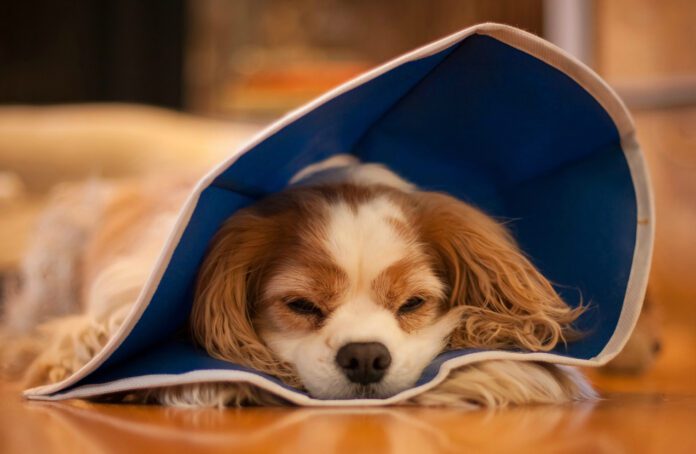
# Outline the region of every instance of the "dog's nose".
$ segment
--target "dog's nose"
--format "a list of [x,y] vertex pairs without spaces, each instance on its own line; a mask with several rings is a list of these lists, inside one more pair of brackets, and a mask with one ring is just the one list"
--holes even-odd
[[341,368],[348,379],[353,382],[365,385],[377,382],[382,379],[391,363],[391,356],[388,350],[383,344],[376,342],[371,342],[367,343],[349,343],[340,348],[336,356],[336,361]]

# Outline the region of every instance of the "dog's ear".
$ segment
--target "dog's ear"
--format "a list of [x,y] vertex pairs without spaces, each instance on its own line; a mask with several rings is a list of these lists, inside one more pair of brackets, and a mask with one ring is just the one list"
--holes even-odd
[[190,322],[191,332],[195,340],[212,356],[256,369],[293,382],[296,375],[290,366],[278,360],[260,338],[252,323],[260,289],[262,276],[272,250],[279,226],[273,217],[263,216],[249,209],[244,209],[229,218],[213,239],[207,255],[199,270]]
[[439,272],[449,287],[449,307],[460,307],[463,314],[458,328],[452,333],[450,344],[451,348],[504,348],[517,347],[535,351],[547,351],[555,347],[557,343],[578,336],[571,323],[584,311],[583,307],[571,308],[563,301],[548,281],[523,254],[505,228],[490,217],[469,205],[443,194],[423,192],[415,194],[418,210],[418,227],[439,268]]

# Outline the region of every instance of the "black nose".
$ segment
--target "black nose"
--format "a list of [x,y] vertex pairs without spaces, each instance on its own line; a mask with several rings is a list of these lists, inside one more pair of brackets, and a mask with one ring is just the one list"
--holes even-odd
[[377,382],[382,379],[391,363],[391,356],[388,350],[383,344],[375,342],[367,343],[349,343],[340,348],[336,356],[336,361],[350,381],[365,385]]

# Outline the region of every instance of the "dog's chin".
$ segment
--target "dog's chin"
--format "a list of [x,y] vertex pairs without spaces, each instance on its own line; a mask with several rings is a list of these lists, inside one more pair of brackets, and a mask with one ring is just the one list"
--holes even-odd
[[313,398],[325,400],[371,399],[383,399],[391,397],[410,387],[405,385],[397,387],[381,382],[372,384],[364,385],[352,383],[343,383],[337,386],[325,387],[321,387],[318,389],[312,389],[312,387],[308,387],[308,392]]
[[391,390],[393,391],[386,390],[378,384],[368,385],[362,385],[357,384],[347,386],[339,390],[325,391],[317,393],[312,393],[310,390],[310,395],[315,398],[326,400],[370,399],[382,399],[390,397],[398,393],[398,391]]
[[376,399],[389,397],[395,393],[386,392],[378,385],[352,385],[349,398],[353,398]]

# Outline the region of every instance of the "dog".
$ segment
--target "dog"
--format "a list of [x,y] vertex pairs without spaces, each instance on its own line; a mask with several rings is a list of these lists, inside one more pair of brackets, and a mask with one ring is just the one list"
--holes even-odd
[[[386,398],[414,385],[425,367],[442,351],[462,348],[548,350],[582,335],[572,325],[586,308],[568,306],[519,248],[503,224],[469,204],[445,194],[420,190],[380,164],[361,163],[346,154],[309,166],[296,175],[285,190],[269,196],[233,214],[214,237],[199,270],[188,331],[191,338],[211,356],[265,372],[320,399]],[[62,190],[46,213],[24,264],[21,290],[7,302],[4,333],[14,333],[1,354],[21,369],[27,383],[33,385],[63,380],[94,356],[120,325],[144,284],[191,185],[191,180],[171,178],[88,184]],[[489,360],[459,368],[438,386],[408,400],[408,404],[432,406],[492,407],[595,399],[597,394],[577,368],[532,361]],[[282,399],[245,383],[205,383],[153,389],[115,396],[122,400],[197,407],[286,404]]]

